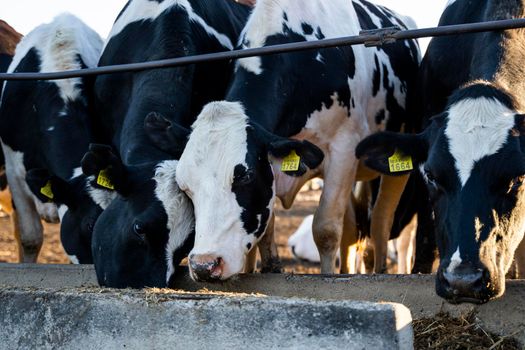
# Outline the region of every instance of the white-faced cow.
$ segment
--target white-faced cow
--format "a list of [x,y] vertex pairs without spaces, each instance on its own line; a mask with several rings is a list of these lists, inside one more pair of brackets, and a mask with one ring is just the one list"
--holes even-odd
[[[100,210],[90,198],[86,190],[86,178],[80,173],[80,161],[92,139],[90,110],[92,80],[76,78],[56,81],[5,81],[0,108],[0,136],[5,157],[7,177],[17,214],[24,262],[35,262],[42,244],[43,236],[40,214],[49,220],[62,219],[61,236],[66,251],[74,262],[91,262],[91,231]],[[18,44],[15,55],[7,72],[48,72],[78,69],[95,66],[102,48],[102,41],[98,35],[77,18],[67,13],[55,18],[51,23],[42,25],[34,29]],[[61,207],[58,213],[55,203]]]
[[[98,115],[100,119],[97,124],[104,133],[105,143],[112,146],[92,145],[82,163],[84,172],[93,178],[92,196],[106,208],[96,223],[93,238],[93,251],[98,281],[104,286],[120,287],[165,286],[174,275],[179,264],[193,246],[193,205],[173,180],[178,157],[183,151],[176,146],[188,137],[190,125],[204,104],[212,100],[223,98],[233,69],[232,62],[222,62],[148,71],[134,74],[118,74],[98,77],[95,84]],[[167,0],[161,1],[131,0],[122,11],[112,29],[100,61],[99,66],[171,58],[229,50],[233,49],[248,16],[249,8],[229,0]],[[174,142],[152,143],[168,131]],[[109,193],[113,188],[117,195]]]
[[[391,133],[381,133],[364,140],[357,149],[357,155],[365,159],[366,165],[388,174],[387,159],[397,150],[412,158],[415,168],[422,172],[426,180],[435,214],[437,242],[441,259],[436,281],[436,290],[439,295],[453,302],[486,302],[505,293],[505,276],[525,231],[525,190],[524,127],[525,117],[521,113],[525,107],[525,67],[523,59],[524,30],[481,33],[432,39],[423,63],[423,102],[427,108],[427,115],[434,115],[431,123],[422,134],[414,135],[402,135]],[[440,25],[520,18],[525,15],[525,3],[521,1],[477,1],[458,0],[450,3],[441,18]]]
[[[350,204],[350,194],[357,175],[358,162],[353,152],[359,141],[374,131],[386,129],[399,130],[405,119],[407,90],[411,90],[419,59],[417,44],[413,40],[377,48],[345,47],[240,59],[225,102],[217,102],[207,105],[193,125],[193,130],[177,168],[176,180],[193,202],[196,216],[196,237],[194,247],[189,257],[190,271],[195,280],[227,279],[243,271],[248,255],[261,238],[272,239],[273,203],[278,196],[286,207],[290,207],[297,192],[308,179],[318,176],[324,178],[324,186],[319,207],[314,217],[313,228],[315,240],[321,256],[321,269],[324,274],[335,272],[336,252],[342,240],[342,271],[347,272],[348,246],[357,242],[354,210]],[[240,39],[243,48],[250,48],[292,42],[317,40],[358,34],[362,29],[374,29],[396,25],[406,28],[402,19],[387,9],[364,1],[337,0],[331,1],[259,0]],[[376,239],[378,255],[384,255],[393,214],[405,182],[386,176],[382,183],[383,193],[393,193],[377,209],[383,212],[382,222],[376,214],[372,226]],[[270,256],[272,252],[261,252],[262,258]]]

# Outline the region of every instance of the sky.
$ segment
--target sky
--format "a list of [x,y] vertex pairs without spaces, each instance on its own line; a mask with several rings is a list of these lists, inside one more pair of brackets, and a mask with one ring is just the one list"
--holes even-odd
[[[39,24],[50,21],[57,15],[63,12],[71,12],[80,18],[99,33],[103,38],[107,36],[116,17],[127,1],[125,0],[5,0],[0,0],[1,7],[0,18],[6,21],[22,34],[26,34]],[[404,15],[412,16],[420,28],[433,26],[437,25],[440,15],[445,7],[447,0],[371,0],[372,2],[384,5]]]

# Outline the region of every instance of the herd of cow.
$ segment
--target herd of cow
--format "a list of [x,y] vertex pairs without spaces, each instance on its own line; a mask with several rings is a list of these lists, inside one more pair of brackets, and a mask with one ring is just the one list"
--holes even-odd
[[[525,30],[515,30],[434,38],[422,61],[417,42],[408,40],[373,48],[361,46],[330,48],[153,70],[50,81],[4,81],[0,104],[0,130],[7,182],[13,198],[15,229],[22,261],[35,262],[43,240],[41,219],[61,222],[61,240],[73,263],[94,263],[100,285],[115,287],[168,286],[178,274],[180,261],[187,257],[191,277],[197,281],[226,280],[242,272],[254,272],[256,248],[260,251],[262,272],[278,272],[280,267],[274,240],[274,203],[277,196],[288,209],[302,185],[316,176],[324,179],[322,195],[311,225],[323,273],[336,273],[336,255],[340,249],[340,272],[356,272],[352,250],[368,233],[374,254],[373,272],[380,273],[386,270],[387,243],[418,215],[415,272],[430,272],[437,244],[440,260],[436,278],[436,293],[452,302],[486,302],[505,293],[505,276],[515,258],[518,273],[525,273],[525,247],[519,246],[525,232],[525,160],[521,151],[525,144],[525,72]],[[119,14],[106,41],[72,15],[64,14],[34,29],[17,44],[21,37],[5,23],[0,27],[0,67],[3,72],[51,72],[139,62],[286,43],[356,35],[361,31],[396,26],[405,29],[414,27],[412,20],[364,0],[259,0],[253,9],[230,0],[130,0]],[[439,25],[524,17],[524,0],[450,0]],[[371,194],[361,195],[355,182],[371,183]],[[362,215],[359,200],[367,202]]]

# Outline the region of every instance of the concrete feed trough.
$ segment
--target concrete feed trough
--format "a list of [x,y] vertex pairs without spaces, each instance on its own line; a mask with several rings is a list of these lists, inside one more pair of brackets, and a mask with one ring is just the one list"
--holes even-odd
[[5,287],[0,289],[0,301],[2,308],[0,315],[0,337],[3,349],[35,348],[42,349],[123,349],[237,349],[241,348],[260,349],[282,348],[287,349],[305,348],[334,349],[412,349],[412,330],[410,313],[407,308],[399,304],[344,301],[321,301],[292,298],[280,298],[251,295],[215,293],[179,293],[162,290],[114,290],[91,288],[34,290],[29,288],[15,288]]

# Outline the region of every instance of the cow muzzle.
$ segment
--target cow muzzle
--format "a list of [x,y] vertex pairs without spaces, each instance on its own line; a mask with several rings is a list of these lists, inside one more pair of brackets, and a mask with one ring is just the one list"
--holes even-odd
[[484,267],[477,267],[467,263],[458,266],[452,271],[445,271],[441,266],[437,274],[436,285],[436,290],[438,295],[444,298],[448,301],[455,304],[465,302],[479,304],[485,303],[495,297],[497,293],[491,282],[491,276],[489,270]]
[[206,254],[198,255],[192,254],[189,258],[190,275],[194,280],[199,281],[207,281],[220,280],[223,272],[224,265],[224,261],[221,257],[210,254]]

